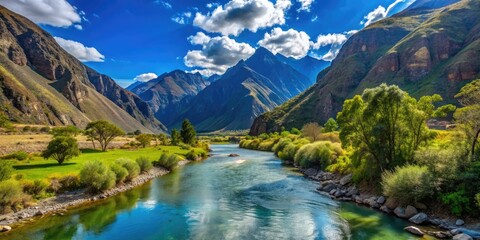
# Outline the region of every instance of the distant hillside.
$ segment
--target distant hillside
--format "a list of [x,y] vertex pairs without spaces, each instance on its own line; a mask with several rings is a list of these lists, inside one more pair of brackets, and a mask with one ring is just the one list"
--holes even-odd
[[316,80],[317,78],[318,73],[328,67],[331,63],[327,61],[319,60],[309,56],[300,59],[288,58],[280,54],[277,54],[276,57],[281,61],[289,65],[299,72],[303,74],[309,78],[309,79],[313,79]]
[[314,83],[314,80],[309,78],[275,56],[265,48],[259,48],[249,59],[240,62],[235,66],[230,69],[214,83],[207,87],[191,100],[190,103],[182,106],[182,112],[169,127],[178,127],[181,121],[186,118],[190,119],[199,131],[208,132],[220,130],[241,130],[248,129],[255,118],[266,111],[270,110],[305,90]]
[[447,0],[419,0],[403,12],[375,23],[367,27],[351,37],[343,47],[331,66],[320,74],[316,84],[305,92],[272,111],[265,114],[256,119],[251,129],[250,133],[255,135],[263,132],[276,131],[283,126],[287,128],[300,127],[307,122],[317,122],[324,123],[330,117],[335,117],[342,107],[344,100],[362,92],[366,88],[373,87],[383,83],[396,84],[416,97],[428,94],[438,93],[442,95],[446,102],[456,103],[453,97],[461,87],[472,80],[480,77],[480,1],[468,0],[459,1]]
[[0,110],[8,115],[12,120],[23,123],[62,125],[73,124],[83,128],[91,120],[105,119],[115,123],[127,131],[140,130],[147,132],[165,130],[164,126],[157,120],[147,104],[138,97],[117,85],[110,77],[100,74],[84,65],[60,47],[50,34],[46,32],[29,20],[0,6]]

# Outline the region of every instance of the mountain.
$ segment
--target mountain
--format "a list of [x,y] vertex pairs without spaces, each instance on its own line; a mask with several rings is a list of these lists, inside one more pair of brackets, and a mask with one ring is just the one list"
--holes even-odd
[[299,72],[302,73],[310,79],[316,79],[319,72],[326,68],[330,65],[330,62],[316,59],[307,55],[306,57],[300,59],[296,59],[291,57],[286,57],[280,54],[277,54],[276,57],[281,61],[289,65]]
[[187,118],[196,126],[197,130],[204,132],[210,132],[220,130],[241,130],[248,129],[256,117],[265,112],[270,110],[305,90],[315,82],[279,59],[265,48],[259,48],[250,58],[245,61],[241,61],[236,65],[230,69],[216,81],[202,91],[190,101],[190,104],[183,106],[183,111],[169,127],[178,127],[183,119]]
[[135,95],[119,86],[109,77],[99,73],[83,64],[60,47],[51,35],[29,20],[0,6],[0,109],[14,121],[25,123],[60,125],[67,125],[72,124],[83,128],[88,122],[99,119],[109,120],[127,131],[140,130],[147,132],[158,132],[167,129],[155,117],[148,104]]
[[126,90],[131,91],[138,86],[142,85],[143,84],[145,83],[140,81],[135,81],[135,82],[131,84],[125,88]]
[[415,97],[437,93],[442,95],[447,103],[456,103],[453,97],[461,87],[472,80],[480,77],[480,1],[466,0],[461,1],[443,0],[419,0],[404,11],[370,25],[350,38],[342,48],[330,67],[320,73],[316,84],[298,96],[272,111],[257,118],[251,128],[250,133],[254,135],[261,133],[280,130],[282,126],[288,128],[299,127],[309,122],[317,122],[324,123],[330,117],[335,117],[342,107],[344,100],[362,92],[366,88],[377,86],[382,83],[394,84],[398,85]]
[[161,121],[166,124],[171,123],[181,110],[181,105],[188,105],[191,99],[206,87],[211,84],[211,81],[215,81],[215,77],[206,79],[198,73],[193,74],[178,70],[163,74],[157,78],[146,82],[139,82],[132,84],[129,88],[132,92],[136,94],[143,100],[148,103],[155,113],[155,116]]

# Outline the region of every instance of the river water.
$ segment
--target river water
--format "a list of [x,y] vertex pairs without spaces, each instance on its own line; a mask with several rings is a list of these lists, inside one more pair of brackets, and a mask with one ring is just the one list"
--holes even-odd
[[[213,156],[203,162],[190,164],[167,175],[154,180],[147,184],[89,206],[73,209],[63,216],[48,216],[21,226],[6,234],[0,234],[0,239],[104,239],[108,240],[123,239],[250,239],[405,239],[417,239],[403,231],[408,222],[350,203],[340,203],[316,192],[317,183],[306,179],[292,168],[282,166],[279,160],[270,153],[239,149],[237,145],[212,145]],[[227,156],[231,153],[238,153],[239,157],[231,158]]]

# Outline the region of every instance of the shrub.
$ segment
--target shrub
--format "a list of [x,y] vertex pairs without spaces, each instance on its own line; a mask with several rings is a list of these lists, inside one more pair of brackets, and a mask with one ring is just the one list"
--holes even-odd
[[30,200],[29,196],[23,193],[22,187],[18,181],[12,180],[8,180],[6,181],[0,182],[0,196],[2,196],[0,199],[0,213],[6,213],[19,210]]
[[401,167],[397,167],[394,172],[387,171],[382,174],[382,181],[383,193],[387,196],[392,198],[403,204],[412,204],[431,196],[433,193],[432,177],[427,167],[423,166],[422,167],[414,165],[408,165]]
[[152,169],[153,167],[152,163],[148,158],[144,157],[140,157],[135,160],[140,168],[141,172],[146,172]]
[[296,128],[292,128],[290,132],[295,135],[301,135],[301,131],[300,130]]
[[19,151],[3,156],[2,159],[14,159],[22,161],[23,160],[27,159],[29,156],[29,154],[24,151]]
[[278,156],[281,160],[289,162],[294,160],[294,157],[296,153],[299,149],[301,147],[304,145],[308,144],[311,142],[307,139],[303,138],[296,140],[286,145],[283,150],[278,153]]
[[344,155],[343,151],[341,148],[340,144],[323,141],[319,141],[321,142],[316,142],[302,146],[297,152],[294,157],[294,163],[305,168],[314,167],[318,167],[324,169],[329,165],[335,161],[339,156]]
[[43,180],[33,180],[35,181],[24,180],[23,182],[22,180],[23,190],[24,192],[34,197],[35,198],[39,198],[46,193],[45,192],[45,191],[49,185],[48,183]]
[[457,171],[460,164],[459,161],[460,159],[464,158],[460,149],[452,147],[431,148],[419,150],[415,152],[414,160],[418,164],[423,166],[427,166],[429,170],[437,181],[438,185],[442,185],[446,182],[453,180],[457,177]]
[[476,205],[479,209],[480,207],[480,193],[478,193],[475,195],[475,199]]
[[16,179],[14,180],[21,180],[25,178],[25,175],[23,173],[19,173],[17,174],[16,174],[14,178]]
[[76,190],[82,187],[82,183],[81,183],[79,175],[75,174],[67,174],[69,175],[62,176],[59,180],[59,182],[61,186],[60,191],[63,192]]
[[0,161],[0,181],[4,181],[10,179],[12,174],[14,170],[11,163],[7,161]]
[[278,156],[278,154],[279,152],[284,150],[284,149],[288,144],[292,142],[293,141],[289,138],[282,138],[272,147],[272,151]]
[[32,128],[31,126],[30,132],[38,132],[39,130],[39,128],[34,126]]
[[128,174],[126,178],[126,181],[130,181],[137,177],[139,175],[140,171],[140,166],[135,161],[125,158],[120,158],[115,161],[115,163],[121,166],[127,170]]
[[336,143],[341,143],[341,141],[339,137],[339,133],[337,132],[328,132],[326,133],[322,133],[318,138],[319,141],[328,141]]
[[333,163],[326,168],[327,171],[332,172],[343,174],[348,174],[346,173],[352,172],[352,164],[351,159],[347,156],[339,156],[334,163]]
[[80,172],[80,179],[81,183],[87,187],[89,191],[94,193],[104,191],[109,189],[115,186],[115,182],[116,178],[115,174],[102,162],[97,160],[93,160],[95,161],[90,161],[85,163]]
[[448,206],[449,206],[452,213],[457,216],[461,216],[462,214],[467,212],[471,210],[470,206],[471,204],[469,198],[465,195],[465,191],[466,190],[462,189],[460,190],[455,192],[444,194],[441,197],[441,201]]
[[31,131],[31,127],[29,126],[24,126],[22,130],[24,132],[30,132]]
[[261,142],[258,146],[257,150],[264,151],[271,151],[273,146],[274,146],[274,141],[268,140],[264,140],[266,141]]
[[128,176],[128,172],[126,168],[123,167],[118,164],[115,163],[110,166],[111,171],[113,171],[116,177],[116,184],[124,182],[127,176]]
[[50,127],[42,127],[41,129],[40,127],[40,132],[46,133],[50,132]]
[[160,167],[162,167],[169,170],[173,170],[178,164],[179,161],[181,160],[177,155],[169,153],[164,153],[159,159],[159,160],[153,162],[154,165]]
[[194,161],[199,159],[200,158],[205,158],[207,156],[207,152],[205,150],[201,149],[192,149],[185,155],[188,160]]

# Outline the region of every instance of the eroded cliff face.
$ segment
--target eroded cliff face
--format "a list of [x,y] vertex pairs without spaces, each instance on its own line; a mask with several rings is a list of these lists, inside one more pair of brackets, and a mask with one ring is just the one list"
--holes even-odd
[[[87,67],[60,47],[52,36],[27,19],[0,6],[0,52],[3,69],[1,77],[6,80],[2,87],[4,103],[10,101],[15,110],[5,111],[14,119],[21,121],[22,116],[27,116],[34,112],[35,106],[38,117],[28,118],[32,123],[67,124],[85,125],[87,121],[103,118],[120,124],[124,129],[141,128],[145,130],[156,131],[165,130],[164,126],[154,117],[153,113],[141,99],[120,87],[108,76],[102,75]],[[131,127],[127,125],[126,118],[124,111],[134,119]],[[24,86],[32,84],[36,91],[43,92],[44,96],[37,96],[42,94],[32,93],[33,89]],[[61,101],[65,100],[51,91],[58,91],[70,104]],[[97,112],[102,108],[106,110],[103,117]],[[62,102],[57,104],[51,104],[51,102]],[[8,81],[17,83],[15,84],[7,83]],[[70,116],[74,114],[79,116]],[[41,105],[45,107],[37,107]]]
[[255,135],[264,132],[277,131],[282,126],[287,128],[300,127],[309,122],[316,122],[325,123],[328,118],[333,117],[341,110],[344,100],[362,92],[366,88],[377,86],[382,83],[396,84],[416,97],[424,95],[438,93],[442,95],[446,102],[455,103],[453,96],[464,84],[480,76],[480,2],[471,0],[457,1],[449,0],[439,1],[424,0],[396,15],[373,24],[351,37],[343,47],[329,69],[320,74],[315,85],[297,98],[290,101],[274,110],[263,115],[256,119],[249,133]]

